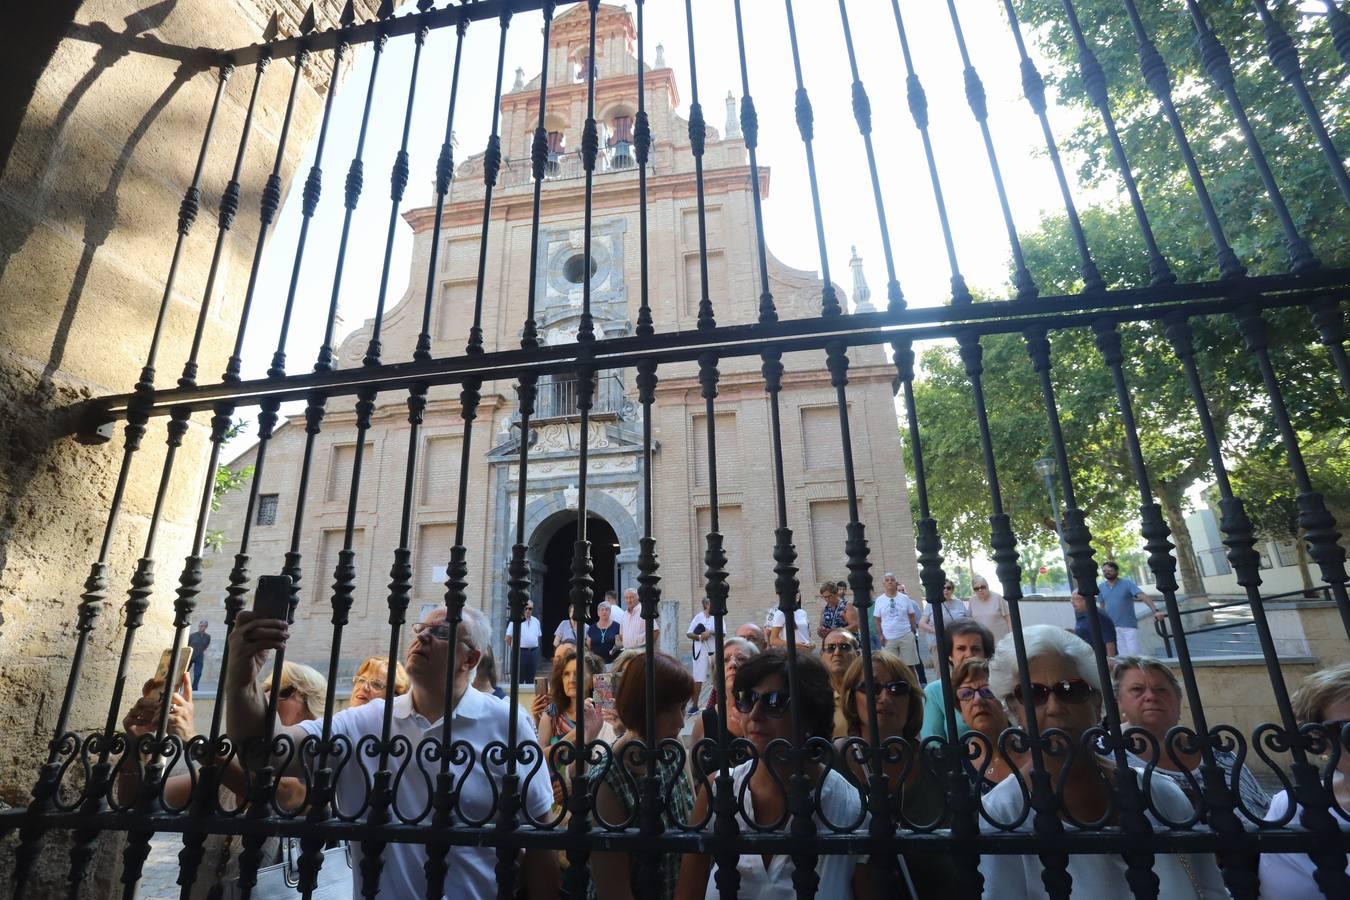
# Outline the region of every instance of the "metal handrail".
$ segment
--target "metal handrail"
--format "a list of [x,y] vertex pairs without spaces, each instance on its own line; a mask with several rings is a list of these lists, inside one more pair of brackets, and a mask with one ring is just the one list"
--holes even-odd
[[[1262,604],[1297,599],[1318,599],[1330,602],[1332,598],[1329,586],[1324,585],[1311,590],[1303,589],[1260,597]],[[1250,599],[1242,598],[1237,600],[1207,605],[1192,609],[1178,609],[1178,616],[1186,616],[1209,613],[1218,610],[1240,607],[1250,607]],[[1169,631],[1169,624],[1166,620],[1154,618],[1154,630],[1163,642],[1165,655],[1169,657],[1173,656],[1172,640],[1177,636]],[[1244,622],[1199,626],[1192,628],[1183,627],[1182,635],[1187,637],[1197,634],[1219,631],[1230,630],[1248,623]]]

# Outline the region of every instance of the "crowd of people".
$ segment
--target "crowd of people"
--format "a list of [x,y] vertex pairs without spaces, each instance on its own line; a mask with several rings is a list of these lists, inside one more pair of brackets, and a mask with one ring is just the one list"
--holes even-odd
[[[722,640],[721,682],[714,679],[715,625],[706,601],[687,627],[693,665],[647,646],[647,625],[634,590],[621,608],[602,602],[582,641],[559,626],[547,687],[513,709],[498,681],[485,618],[469,607],[455,631],[438,608],[413,625],[405,666],[372,656],[353,676],[349,706],[331,716],[330,730],[355,745],[387,728],[416,748],[425,737],[441,735],[443,712],[451,710],[453,739],[480,749],[514,736],[544,749],[544,775],[520,780],[522,812],[533,823],[566,823],[579,762],[564,748],[581,734],[608,747],[603,762],[589,755],[596,824],[605,828],[637,827],[647,764],[628,751],[680,741],[689,752],[656,757],[662,827],[675,832],[707,819],[717,796],[710,746],[749,745],[729,768],[740,831],[786,830],[793,811],[789,787],[805,781],[818,831],[868,829],[868,795],[882,785],[899,827],[926,830],[951,824],[944,783],[920,757],[926,738],[954,738],[969,746],[961,765],[982,800],[982,831],[1033,831],[1027,807],[1032,759],[1026,743],[1007,738],[1033,708],[1037,729],[1055,728],[1075,749],[1092,748],[1109,691],[1124,727],[1139,730],[1123,771],[1106,751],[1040,754],[1066,821],[1119,824],[1113,786],[1122,778],[1136,778],[1154,828],[1205,814],[1205,768],[1198,745],[1168,738],[1181,719],[1183,691],[1165,662],[1125,651],[1133,638],[1105,606],[1096,617],[1111,676],[1105,682],[1085,624],[1087,600],[1075,595],[1076,627],[1023,626],[1026,671],[1020,669],[1007,604],[977,576],[970,602],[958,600],[954,582],[943,585],[941,644],[931,604],[924,610],[888,572],[865,632],[841,582],[823,583],[818,621],[801,609],[737,627]],[[287,623],[240,612],[230,638],[225,700],[229,736],[238,743],[278,734],[298,745],[323,733],[327,686],[318,671],[285,662],[269,722],[270,654],[286,648]],[[888,860],[845,854],[821,854],[814,862],[818,897],[945,896],[960,873],[951,854],[915,849]],[[1227,897],[1220,870],[1209,853],[1158,854],[1152,864],[1162,898]],[[1350,719],[1350,662],[1308,676],[1292,700],[1300,720],[1339,729]],[[717,897],[720,859],[709,854],[661,852],[657,861],[662,898]],[[457,816],[468,823],[490,821],[507,770],[502,757],[485,753],[457,774]],[[1043,861],[1038,855],[984,854],[979,861],[987,896],[1043,897]],[[1284,791],[1271,798],[1237,755],[1216,746],[1211,755],[1248,818],[1281,819],[1298,803]],[[589,856],[589,897],[627,899],[649,893],[638,857],[599,850]],[[736,860],[741,897],[796,897],[793,856],[749,853]],[[385,844],[378,897],[425,896],[426,848],[415,842]],[[1108,854],[1071,854],[1066,861],[1076,894],[1131,897],[1124,858]],[[1286,898],[1321,896],[1309,858],[1299,853],[1262,853],[1261,893]],[[495,849],[455,846],[446,896],[496,897]],[[567,854],[531,847],[520,852],[524,896],[559,898]],[[278,754],[277,808],[300,811],[306,801],[305,755]],[[133,737],[157,729],[162,686],[150,682],[123,722]],[[339,769],[335,801],[339,809],[363,809],[369,789],[366,773],[353,764]],[[191,686],[186,676],[169,706],[168,732],[187,741],[193,736]],[[433,778],[399,778],[393,803],[402,810],[430,809]],[[233,757],[221,779],[222,808],[242,807],[249,778]],[[808,738],[833,742],[833,761],[774,750]],[[1342,809],[1350,809],[1350,754],[1342,754],[1331,786]],[[184,807],[194,784],[181,773],[166,783],[165,804]],[[236,856],[228,837],[215,874],[221,883],[233,877]],[[539,645],[536,627],[519,629],[521,665]],[[354,896],[360,894],[362,844],[349,847]],[[137,774],[122,770],[118,787],[124,799],[137,793]],[[878,642],[865,666],[862,641],[874,635]],[[1115,589],[1135,601],[1133,582]],[[949,674],[949,688],[924,670]],[[649,681],[656,706],[647,708]]]

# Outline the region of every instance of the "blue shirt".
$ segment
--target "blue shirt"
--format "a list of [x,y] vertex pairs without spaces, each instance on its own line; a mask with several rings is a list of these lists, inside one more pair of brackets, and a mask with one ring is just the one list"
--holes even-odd
[[[1104,645],[1117,643],[1116,628],[1109,615],[1102,615],[1098,617]],[[1085,642],[1092,645],[1088,620],[1086,612],[1076,614],[1074,632]]]
[[[934,679],[925,688],[924,715],[923,724],[920,734],[921,740],[930,736],[937,736],[947,739],[945,704],[941,681]],[[956,726],[958,736],[969,730],[958,709],[955,714]]]
[[1114,585],[1104,580],[1098,586],[1098,602],[1117,628],[1125,628],[1138,629],[1138,622],[1134,607],[1134,598],[1142,592],[1130,578],[1118,577]]

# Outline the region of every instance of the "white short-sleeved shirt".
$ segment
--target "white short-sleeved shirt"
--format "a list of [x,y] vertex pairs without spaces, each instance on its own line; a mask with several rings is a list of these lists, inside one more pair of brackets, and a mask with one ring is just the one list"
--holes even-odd
[[[451,741],[465,741],[478,751],[492,741],[508,741],[509,703],[484,692],[467,689],[452,712]],[[378,896],[382,898],[426,897],[425,846],[412,843],[390,843],[385,846]],[[496,853],[492,848],[452,847],[445,895],[459,897],[487,897],[496,896]],[[494,792],[488,780],[492,779],[499,793],[504,767],[477,758],[472,772],[465,779],[463,766],[450,763],[463,813],[474,820],[486,817],[492,811]],[[345,735],[354,746],[364,735],[381,735],[385,700],[381,697],[357,708],[339,711],[333,718],[333,735]],[[428,734],[440,738],[442,721],[431,722],[413,710],[410,692],[394,699],[391,736],[401,735],[411,742],[413,752]],[[428,767],[426,780],[409,771],[398,781],[397,810],[410,817],[430,808],[429,792],[439,772],[439,762]],[[348,760],[336,783],[336,802],[340,810],[355,811],[366,798],[366,779],[357,760]],[[524,806],[536,820],[549,816],[554,798],[548,778],[535,778],[522,785]],[[350,843],[354,896],[361,896],[361,842]],[[518,710],[517,731],[519,741],[537,741],[536,732],[525,710]],[[322,732],[322,720],[301,721],[300,725],[308,734],[319,736]]]
[[[1153,870],[1160,882],[1158,896],[1170,900],[1228,900],[1229,895],[1212,854],[1197,853],[1184,855],[1160,854],[1155,857]],[[1037,855],[987,855],[981,855],[979,868],[984,878],[984,897],[1000,900],[1049,900],[1042,879],[1042,863]],[[1069,857],[1068,872],[1073,882],[1073,895],[1103,900],[1132,900],[1134,895],[1126,879],[1126,864],[1121,856],[1109,854],[1074,854]],[[1010,777],[1001,782],[982,799],[984,807],[991,817],[1004,822],[1012,821],[1022,814],[1024,801],[1016,778]],[[1193,807],[1182,791],[1168,779],[1154,778],[1151,784],[1153,806],[1172,821],[1186,820],[1193,815]],[[1032,816],[1028,816],[1015,830],[1025,832],[1033,831]],[[999,830],[981,817],[980,831],[991,832]],[[1154,829],[1163,827],[1150,811],[1148,817]]]
[[[1259,866],[1260,892],[1261,897],[1283,900],[1322,900],[1325,896],[1315,881],[1315,865],[1305,853],[1273,853],[1267,852],[1261,854]],[[1290,805],[1288,793],[1282,790],[1272,800],[1266,815],[1266,819],[1278,819],[1284,816]],[[1341,830],[1350,830],[1350,821],[1338,816]],[[1298,824],[1300,810],[1296,806],[1293,823]],[[1350,864],[1346,871],[1350,874]]]
[[[795,867],[789,854],[776,854],[766,868],[761,854],[753,853],[740,856],[738,861],[739,887],[738,897],[756,900],[794,900],[797,896],[792,880]],[[852,823],[862,811],[860,796],[843,777],[833,770],[827,770],[821,789],[820,806],[828,820],[836,826],[844,826]],[[822,898],[847,898],[853,896],[852,879],[861,857],[853,855],[823,855],[818,858],[816,870],[819,880],[816,896]],[[743,796],[745,810],[753,816],[753,800],[749,789],[742,796],[741,789],[753,763],[747,762],[733,768],[732,773],[735,797]],[[715,862],[710,872],[706,896],[709,900],[719,900],[720,893],[716,885],[717,866]],[[818,829],[823,832],[827,830],[818,813],[814,818]],[[861,833],[867,830],[866,816],[857,830]],[[742,820],[742,830],[749,831],[749,825]]]
[[912,630],[909,619],[911,613],[917,618],[920,612],[917,605],[908,595],[900,592],[893,599],[883,593],[874,599],[873,615],[881,621],[882,637],[888,641],[909,634]]
[[[541,627],[539,618],[532,616],[521,621],[521,630],[520,645],[522,649],[538,648],[541,637]],[[508,637],[513,636],[513,624],[509,622],[504,633]]]
[[[810,632],[809,617],[804,609],[799,608],[794,611],[795,635],[796,643],[804,645],[813,643]],[[770,628],[785,628],[785,616],[781,610],[775,610],[770,620]],[[782,636],[785,641],[787,636],[785,632]]]
[[642,615],[642,603],[636,603],[630,612],[626,610],[624,615],[620,622],[620,634],[622,638],[624,649],[644,647],[646,638],[645,621]]

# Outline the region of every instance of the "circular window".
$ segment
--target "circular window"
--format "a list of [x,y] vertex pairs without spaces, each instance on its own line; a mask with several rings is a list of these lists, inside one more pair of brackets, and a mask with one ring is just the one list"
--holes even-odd
[[[585,260],[584,254],[576,254],[567,259],[563,265],[562,270],[563,278],[568,282],[577,286],[584,282]],[[589,268],[590,276],[594,277],[599,266],[593,256]]]

